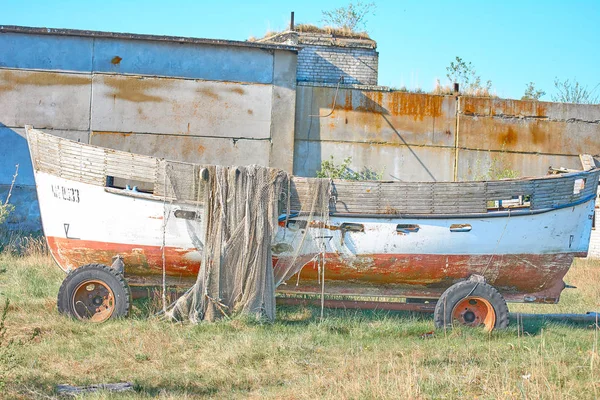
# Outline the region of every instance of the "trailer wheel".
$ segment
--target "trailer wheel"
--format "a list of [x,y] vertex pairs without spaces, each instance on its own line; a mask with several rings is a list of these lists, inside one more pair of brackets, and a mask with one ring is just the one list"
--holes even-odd
[[436,305],[434,313],[434,321],[436,328],[440,329],[445,327],[451,327],[454,322],[461,325],[476,327],[481,326],[487,331],[495,329],[505,329],[508,325],[508,317],[509,313],[507,305],[502,295],[492,286],[484,282],[466,281],[462,281],[455,284],[446,290],[439,299]]
[[130,308],[130,289],[122,274],[103,264],[88,264],[76,269],[68,274],[64,280],[59,290],[57,304],[59,312],[81,320],[93,322],[104,322],[108,319],[127,316]]

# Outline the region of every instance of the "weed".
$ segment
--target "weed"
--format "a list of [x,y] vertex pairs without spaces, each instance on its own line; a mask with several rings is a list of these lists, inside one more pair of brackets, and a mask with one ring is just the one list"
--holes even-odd
[[8,312],[10,301],[8,298],[5,298],[5,303],[0,316],[0,347],[2,347],[6,336],[6,332],[7,328],[6,329],[5,323]]
[[368,167],[363,167],[363,169],[357,172],[351,169],[350,165],[352,161],[351,157],[346,157],[340,165],[336,164],[333,156],[331,156],[330,160],[326,160],[322,161],[320,170],[315,173],[318,178],[325,178],[349,180],[381,180],[383,177],[383,171],[377,172]]
[[518,178],[521,176],[519,171],[510,168],[510,164],[506,158],[506,154],[504,151],[505,146],[503,145],[499,153],[490,153],[490,163],[486,170],[482,172],[482,162],[480,158],[477,158],[475,164],[475,173],[474,180],[477,181],[491,180],[512,179]]

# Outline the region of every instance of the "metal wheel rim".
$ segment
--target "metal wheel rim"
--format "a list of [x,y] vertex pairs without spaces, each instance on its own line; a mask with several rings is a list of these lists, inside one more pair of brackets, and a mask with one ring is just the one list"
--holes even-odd
[[452,320],[462,325],[476,327],[483,326],[485,331],[492,331],[496,322],[496,313],[490,302],[484,298],[477,296],[469,296],[459,301],[452,310]]
[[85,320],[93,322],[103,322],[109,319],[113,314],[115,307],[114,294],[111,288],[104,282],[97,280],[89,280],[81,283],[75,290],[72,297],[72,308],[76,317],[81,320]]

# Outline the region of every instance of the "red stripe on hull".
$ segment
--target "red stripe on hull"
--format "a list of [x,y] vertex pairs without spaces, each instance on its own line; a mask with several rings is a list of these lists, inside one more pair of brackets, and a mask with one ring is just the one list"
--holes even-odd
[[[329,293],[394,296],[401,295],[416,297],[437,297],[450,285],[473,274],[484,275],[489,283],[496,287],[508,297],[522,300],[524,294],[536,295],[535,301],[556,302],[563,288],[562,279],[568,270],[574,258],[574,253],[555,254],[481,255],[386,254],[362,255],[351,258],[329,253],[326,259],[326,288]],[[158,246],[133,245],[48,237],[48,244],[53,255],[63,269],[74,268],[91,263],[111,264],[113,255],[123,255],[128,279],[143,281],[143,276],[154,282],[162,273],[162,249]],[[195,249],[165,247],[167,276],[185,278],[190,282],[198,273],[200,266]],[[293,276],[280,289],[290,291],[313,292],[318,291],[318,273],[315,263],[307,262],[299,274]],[[299,257],[298,262],[305,263],[311,256]],[[282,273],[277,266],[274,257],[275,275]]]
[[[160,246],[150,246],[125,244],[51,237],[46,237],[51,252],[59,265],[64,269],[74,268],[91,263],[112,264],[112,257],[118,254],[123,256],[127,274],[136,275],[143,275],[162,274],[162,250]],[[200,267],[200,262],[191,255],[197,250],[172,247],[165,247],[166,267],[167,274],[175,276],[196,276]]]

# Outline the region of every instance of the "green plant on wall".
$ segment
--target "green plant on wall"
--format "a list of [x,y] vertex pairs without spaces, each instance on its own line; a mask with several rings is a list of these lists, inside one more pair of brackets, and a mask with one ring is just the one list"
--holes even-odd
[[2,225],[5,221],[14,208],[11,204],[0,204],[0,225]]
[[16,179],[18,175],[19,163],[15,167],[16,169],[6,198],[4,202],[0,201],[0,227],[5,222],[10,213],[14,210],[14,206],[9,203],[12,193]]
[[348,157],[343,160],[341,164],[336,164],[333,156],[331,156],[329,160],[323,160],[321,164],[321,168],[316,172],[316,176],[320,178],[324,178],[348,180],[382,180],[383,176],[383,170],[378,172],[368,167],[363,167],[363,169],[358,172],[354,171],[349,167],[352,161],[352,157]]
[[[510,168],[510,164],[506,159],[506,154],[504,151],[504,145],[503,145],[500,153],[491,155],[490,160],[490,164],[486,171],[475,176],[474,180],[478,181],[489,180],[514,179],[520,177],[519,171]],[[477,158],[475,168],[478,172],[481,168],[481,160]]]

